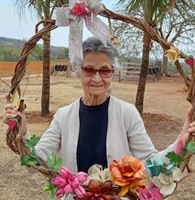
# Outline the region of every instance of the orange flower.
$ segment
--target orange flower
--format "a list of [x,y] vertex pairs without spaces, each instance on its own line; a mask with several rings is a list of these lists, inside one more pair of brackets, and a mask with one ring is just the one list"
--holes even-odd
[[116,185],[121,186],[121,190],[119,194],[117,195],[122,196],[123,196],[130,190],[135,193],[138,192],[139,188],[145,188],[145,185],[143,181],[146,177],[146,174],[144,173],[145,167],[142,162],[133,157],[125,156],[119,161],[115,160],[110,164],[109,168],[111,173],[111,176],[113,180]]

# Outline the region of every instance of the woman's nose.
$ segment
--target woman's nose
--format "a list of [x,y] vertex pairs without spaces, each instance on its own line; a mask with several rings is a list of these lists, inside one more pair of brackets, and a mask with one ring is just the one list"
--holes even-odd
[[93,77],[92,79],[96,81],[101,81],[102,80],[102,76],[101,78],[99,71],[96,71],[96,72]]

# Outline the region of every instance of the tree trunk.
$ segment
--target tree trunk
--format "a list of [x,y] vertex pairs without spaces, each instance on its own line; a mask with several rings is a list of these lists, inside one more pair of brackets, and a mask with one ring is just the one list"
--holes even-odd
[[50,33],[47,33],[44,38],[44,43],[43,62],[43,72],[42,87],[42,91],[41,108],[41,115],[43,116],[47,116],[49,113],[50,94]]
[[66,77],[69,78],[71,77],[71,71],[70,67],[71,67],[70,63],[68,62],[67,66]]
[[144,98],[145,88],[147,76],[148,66],[149,60],[149,56],[151,40],[150,36],[145,32],[144,31],[143,42],[143,50],[142,59],[141,70],[140,75],[139,82],[137,90],[136,99],[135,105],[139,112],[142,117],[143,112],[143,108]]
[[163,61],[162,70],[162,74],[163,76],[168,74],[168,58],[167,57],[163,55]]

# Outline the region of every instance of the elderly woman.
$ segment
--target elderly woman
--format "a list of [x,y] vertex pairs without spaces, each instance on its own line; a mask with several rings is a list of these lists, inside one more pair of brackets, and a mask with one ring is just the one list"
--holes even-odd
[[[52,152],[57,153],[61,149],[63,165],[75,173],[79,171],[87,172],[89,168],[94,164],[99,164],[105,169],[113,159],[121,159],[124,155],[133,156],[144,162],[148,159],[153,160],[159,158],[166,159],[165,156],[169,151],[173,151],[179,138],[182,138],[185,145],[195,133],[195,122],[190,123],[189,119],[190,111],[189,111],[181,133],[176,141],[165,150],[158,152],[155,148],[145,129],[143,121],[138,112],[133,104],[128,103],[116,98],[107,92],[111,84],[115,66],[115,52],[113,48],[110,44],[104,45],[99,39],[92,37],[83,42],[83,61],[79,63],[79,60],[75,59],[75,71],[80,78],[84,93],[82,97],[69,105],[61,108],[57,111],[49,128],[42,136],[36,147],[38,154],[45,160]],[[15,116],[16,112],[12,103],[5,106],[6,113],[3,119],[6,124],[10,118]]]

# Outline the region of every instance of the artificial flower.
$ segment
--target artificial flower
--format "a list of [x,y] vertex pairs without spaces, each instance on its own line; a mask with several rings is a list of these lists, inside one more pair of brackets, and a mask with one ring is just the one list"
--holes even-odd
[[86,193],[85,191],[84,196],[83,198],[79,198],[77,195],[74,199],[75,200],[97,200],[109,200],[119,200],[121,199],[117,196],[110,194],[109,192],[112,188],[112,181],[108,181],[104,182],[100,187],[95,180],[91,179],[90,180],[86,188]]
[[20,96],[17,90],[16,90],[13,95],[11,99],[11,103],[15,106],[15,110],[17,110],[19,108],[20,104]]
[[111,38],[111,39],[113,46],[117,46],[122,44],[121,43],[116,35],[113,35]]
[[164,195],[165,196],[172,194],[173,192],[176,187],[176,182],[177,182],[181,179],[182,175],[182,173],[180,169],[176,167],[172,167],[174,168],[171,168],[172,175],[168,175],[164,173],[160,173],[158,176],[153,177],[153,183],[154,183],[156,187],[160,188],[160,193]]
[[145,162],[147,162],[147,167],[150,171],[152,177],[157,176],[161,173],[167,173],[165,174],[170,175],[173,173],[170,170],[171,168],[175,166],[175,164],[171,164],[167,165],[163,162],[161,158],[159,159],[153,161],[153,162],[149,159]]
[[82,172],[77,173],[75,176],[66,168],[65,167],[61,167],[59,170],[59,175],[61,176],[56,177],[52,180],[52,184],[58,187],[56,194],[57,197],[60,198],[64,196],[64,194],[69,193],[75,192],[76,195],[81,198],[84,197],[85,190],[81,185],[85,180],[86,182],[86,180],[88,176],[86,173]]
[[96,164],[92,166],[91,166],[88,171],[88,178],[84,183],[85,185],[89,185],[88,184],[90,180],[91,179],[95,180],[98,185],[100,185],[107,181],[111,181],[112,180],[111,177],[109,169],[107,168],[103,170],[101,165]]
[[117,161],[118,160],[113,160],[109,167],[112,179],[116,185],[121,186],[121,190],[119,194],[117,195],[122,196],[124,196],[128,191],[129,190],[134,193],[136,193],[139,189],[141,187],[145,188],[145,185],[143,181],[146,177],[145,172],[144,174],[145,167],[142,162],[133,157],[124,156],[121,160]]
[[139,196],[138,196],[140,200],[161,200],[163,195],[160,193],[160,189],[158,188],[153,184],[152,184],[147,188],[140,188],[139,191]]
[[185,59],[185,63],[192,67],[194,67],[195,65],[195,61],[193,57],[191,56],[186,56]]
[[17,125],[17,120],[18,122],[17,118],[13,117],[14,118],[10,118],[8,122],[9,129],[12,130],[13,130],[16,125]]
[[183,140],[181,139],[179,139],[178,144],[177,142],[176,149],[174,151],[178,156],[181,152],[182,154],[183,148]]
[[169,50],[166,50],[164,55],[169,58],[169,59],[173,65],[180,57],[180,50],[177,48],[173,46],[171,46]]
[[77,16],[82,16],[86,14],[89,14],[90,12],[88,8],[86,7],[85,6],[84,1],[83,0],[79,0],[78,2],[74,4],[74,6],[70,11],[71,13]]

